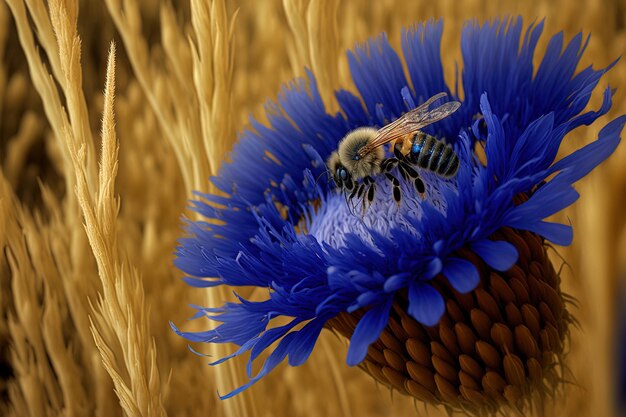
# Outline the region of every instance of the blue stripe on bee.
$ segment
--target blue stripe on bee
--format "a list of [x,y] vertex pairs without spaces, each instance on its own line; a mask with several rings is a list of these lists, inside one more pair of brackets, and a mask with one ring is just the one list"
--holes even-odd
[[411,151],[412,153],[416,154],[420,152],[422,148],[423,144],[418,142],[419,141],[415,141],[412,146]]
[[413,136],[413,141],[409,155],[409,161],[412,163],[417,163],[424,146],[425,142],[425,134],[422,132],[418,132]]

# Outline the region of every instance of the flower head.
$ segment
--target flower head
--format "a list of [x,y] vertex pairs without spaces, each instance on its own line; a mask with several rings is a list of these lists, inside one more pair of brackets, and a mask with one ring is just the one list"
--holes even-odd
[[[210,222],[188,222],[189,237],[181,240],[176,261],[191,286],[208,287],[219,285],[267,288],[267,298],[259,302],[243,299],[215,308],[199,308],[199,315],[222,323],[215,329],[196,333],[177,332],[193,342],[234,343],[240,348],[216,364],[249,351],[249,382],[224,396],[231,397],[256,382],[287,358],[292,367],[306,362],[323,327],[342,328],[350,339],[347,364],[362,364],[390,323],[390,316],[402,311],[402,316],[426,328],[437,325],[446,311],[449,294],[464,295],[476,290],[491,272],[509,271],[518,263],[537,247],[519,243],[520,235],[534,240],[540,249],[543,239],[565,246],[572,241],[572,227],[544,220],[570,205],[579,197],[572,185],[609,156],[617,146],[625,117],[609,122],[596,141],[555,162],[559,146],[567,133],[582,125],[588,125],[611,109],[612,90],[606,87],[599,110],[583,112],[603,74],[611,68],[575,70],[587,43],[579,33],[565,45],[561,32],[552,38],[538,68],[533,67],[536,46],[543,29],[543,21],[524,30],[520,18],[483,24],[467,22],[462,35],[463,70],[461,76],[463,94],[445,84],[440,53],[442,21],[418,25],[402,32],[402,53],[410,79],[405,78],[401,58],[382,35],[347,53],[358,96],[342,89],[335,94],[342,112],[328,115],[318,92],[313,74],[288,85],[268,112],[269,127],[253,120],[213,183],[224,195],[202,195],[192,206]],[[407,184],[402,185],[404,197],[399,207],[391,197],[391,188],[386,178],[376,178],[379,191],[367,211],[356,210],[326,174],[325,162],[346,134],[363,125],[380,128],[441,91],[463,103],[457,112],[423,130],[453,145],[461,164],[455,179],[444,179],[425,171],[421,173],[427,189],[423,198]],[[278,341],[256,375],[252,375],[251,363]],[[483,146],[487,161],[481,163],[474,150]],[[345,331],[345,317],[353,317]],[[546,281],[557,285],[553,275]]]

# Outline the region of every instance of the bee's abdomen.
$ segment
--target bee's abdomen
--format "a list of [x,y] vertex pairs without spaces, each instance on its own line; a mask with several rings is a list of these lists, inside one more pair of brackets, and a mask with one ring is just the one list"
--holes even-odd
[[454,176],[458,172],[459,166],[459,161],[457,156],[453,149],[448,145],[432,136],[420,131],[415,134],[408,158],[410,162],[422,168],[434,172],[443,177],[449,178]]
[[447,178],[455,176],[458,171],[459,167],[459,161],[458,157],[454,151],[450,146],[446,145],[445,144],[445,148],[442,152],[437,163],[435,172],[440,175]]

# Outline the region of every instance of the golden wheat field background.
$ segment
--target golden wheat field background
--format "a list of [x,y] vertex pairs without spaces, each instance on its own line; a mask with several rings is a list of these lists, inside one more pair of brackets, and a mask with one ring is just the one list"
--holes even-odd
[[[546,27],[538,50],[542,51],[550,34],[563,30],[568,38],[581,31],[592,36],[581,65],[605,66],[626,51],[626,0],[494,1],[479,0],[462,1],[216,0],[163,1],[159,0],[0,0],[0,362],[0,415],[15,416],[336,416],[350,417],[373,416],[445,415],[445,409],[427,408],[375,384],[368,375],[345,364],[346,344],[329,332],[323,335],[307,364],[293,369],[283,364],[268,377],[232,400],[220,401],[216,393],[229,391],[243,382],[243,361],[233,361],[218,367],[205,366],[210,360],[190,353],[186,342],[170,329],[169,320],[182,325],[194,312],[188,304],[216,305],[229,296],[227,289],[201,290],[186,286],[172,263],[177,239],[183,235],[181,217],[195,215],[185,207],[194,190],[209,191],[208,177],[215,172],[251,114],[262,120],[265,100],[276,97],[281,85],[311,69],[315,72],[325,104],[336,111],[332,92],[339,87],[352,89],[344,50],[385,30],[397,47],[402,27],[431,18],[445,18],[442,51],[448,80],[454,80],[454,62],[460,62],[459,34],[464,20],[523,15],[526,24],[546,17]],[[609,160],[576,186],[582,197],[560,220],[574,224],[574,244],[553,254],[555,265],[570,264],[562,269],[563,289],[580,300],[574,312],[581,326],[574,329],[566,362],[571,372],[560,396],[534,411],[543,416],[621,416],[616,406],[615,365],[619,299],[626,275],[626,147],[622,144]],[[622,59],[600,84],[618,88],[612,112],[592,127],[577,130],[564,145],[574,150],[593,139],[607,120],[626,111],[626,63]],[[217,348],[204,346],[202,352],[222,356]],[[597,108],[601,96],[597,93],[591,105]]]

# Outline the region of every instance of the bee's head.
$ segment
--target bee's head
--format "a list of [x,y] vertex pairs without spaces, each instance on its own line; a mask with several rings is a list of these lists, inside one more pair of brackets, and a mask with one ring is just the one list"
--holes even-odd
[[339,160],[352,176],[355,179],[360,179],[366,176],[371,176],[380,172],[380,164],[384,157],[384,151],[383,147],[379,147],[368,153],[363,157],[359,156],[358,151],[369,142],[375,138],[377,134],[377,130],[370,127],[363,127],[352,131],[345,136],[340,142],[338,148]]
[[336,151],[330,155],[327,162],[327,166],[329,170],[334,181],[339,188],[345,188],[349,190],[353,189],[353,184],[352,177],[349,172],[344,165],[341,164],[338,152]]

